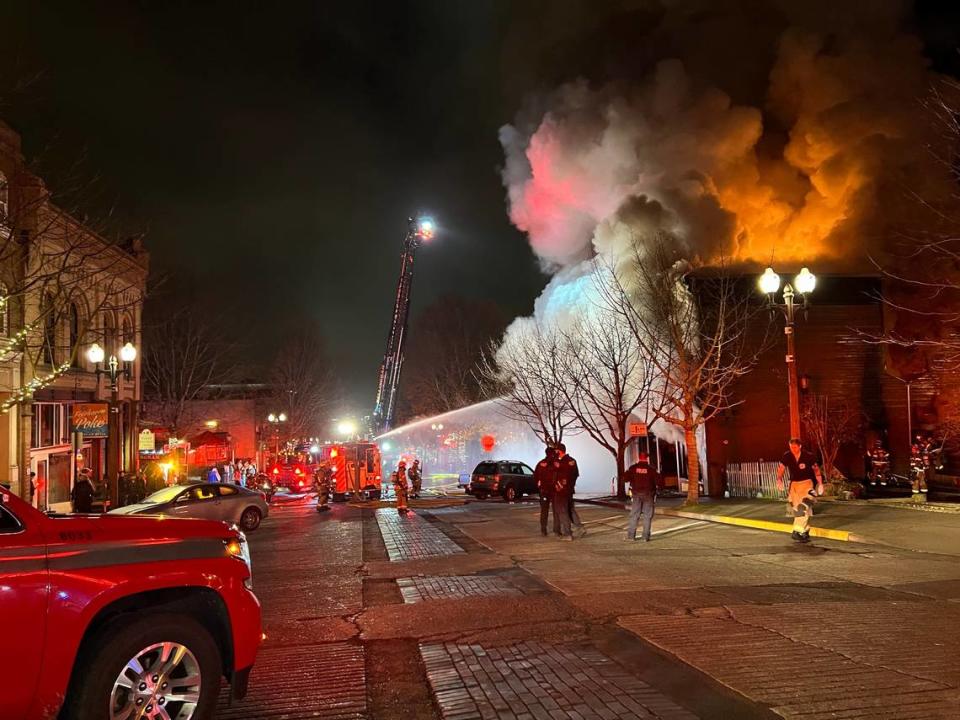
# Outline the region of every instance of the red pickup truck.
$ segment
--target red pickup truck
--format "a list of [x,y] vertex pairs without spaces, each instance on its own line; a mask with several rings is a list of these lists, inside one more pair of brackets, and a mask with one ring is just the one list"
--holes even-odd
[[252,591],[249,555],[243,534],[222,522],[139,516],[85,515],[60,516],[43,514],[0,487],[0,717],[4,720],[140,720],[202,720],[213,716],[223,676],[230,682],[233,697],[243,697],[262,636],[260,604]]

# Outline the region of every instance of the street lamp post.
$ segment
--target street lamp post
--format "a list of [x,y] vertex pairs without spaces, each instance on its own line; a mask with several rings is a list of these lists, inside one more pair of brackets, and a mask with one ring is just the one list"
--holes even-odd
[[109,377],[111,393],[109,403],[107,440],[106,445],[106,477],[111,507],[118,507],[118,484],[121,461],[120,455],[121,451],[119,413],[119,380],[121,376],[128,380],[132,379],[132,368],[137,356],[137,350],[132,343],[128,342],[122,346],[117,354],[111,353],[106,363],[106,368],[102,367],[106,354],[104,349],[96,342],[87,349],[87,358],[95,367],[95,372],[98,378],[102,375]]
[[783,311],[785,318],[785,332],[787,347],[786,359],[790,416],[790,438],[800,438],[801,432],[799,397],[799,380],[796,360],[795,327],[796,294],[800,295],[805,310],[808,305],[808,297],[816,285],[816,278],[805,266],[794,279],[793,285],[786,283],[783,288],[783,304],[778,304],[775,296],[780,287],[780,276],[769,266],[759,278],[759,287],[768,296],[771,307],[777,307]]
[[272,413],[268,414],[267,418],[268,422],[272,424],[274,428],[275,446],[275,462],[279,462],[279,425],[287,421],[287,415],[282,412],[278,414]]

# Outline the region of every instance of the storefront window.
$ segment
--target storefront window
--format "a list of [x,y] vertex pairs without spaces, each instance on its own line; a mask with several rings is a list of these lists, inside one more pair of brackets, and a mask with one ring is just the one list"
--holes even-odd
[[48,504],[68,502],[70,498],[70,473],[72,452],[50,454],[48,470]]
[[69,406],[58,403],[35,403],[32,430],[31,448],[39,448],[70,443]]

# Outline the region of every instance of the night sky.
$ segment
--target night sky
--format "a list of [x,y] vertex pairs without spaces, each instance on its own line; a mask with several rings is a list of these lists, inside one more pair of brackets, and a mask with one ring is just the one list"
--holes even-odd
[[[355,408],[371,404],[394,294],[400,245],[409,213],[429,212],[441,227],[436,243],[420,252],[414,287],[414,312],[446,292],[497,300],[507,315],[527,314],[545,282],[523,236],[508,223],[499,169],[503,156],[497,137],[498,127],[513,120],[527,95],[580,75],[592,77],[623,70],[617,53],[634,46],[660,16],[654,2],[564,2],[563,15],[548,1],[285,2],[234,2],[22,3],[0,10],[0,115],[23,135],[27,156],[40,158],[44,176],[55,190],[79,160],[81,175],[96,181],[88,204],[93,217],[114,209],[108,226],[117,233],[145,232],[156,273],[173,277],[167,288],[195,298],[245,345],[254,362],[267,361],[286,336],[307,325],[318,324],[329,343]],[[916,19],[931,54],[946,68],[956,70],[957,14],[925,2]]]

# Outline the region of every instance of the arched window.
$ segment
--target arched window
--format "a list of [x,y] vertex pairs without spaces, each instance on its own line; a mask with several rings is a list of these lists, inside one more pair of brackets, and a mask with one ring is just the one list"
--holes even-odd
[[0,171],[0,222],[4,222],[7,220],[9,208],[9,195],[7,177]]
[[41,309],[43,317],[43,362],[48,365],[52,366],[55,364],[57,355],[56,348],[57,350],[57,320],[52,295],[45,294]]
[[75,302],[71,302],[69,309],[69,351],[73,356],[72,366],[78,368],[82,366],[83,348],[78,347],[81,340],[80,335],[80,314],[78,306]]
[[121,346],[127,343],[133,343],[134,339],[131,320],[128,316],[125,316],[122,321],[122,333],[120,341]]
[[107,358],[112,354],[117,354],[119,350],[117,342],[117,330],[116,319],[112,311],[105,311],[103,318],[103,330],[104,348]]

